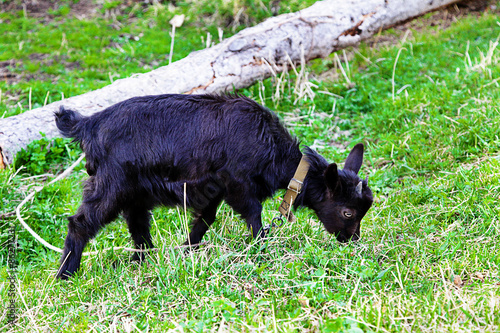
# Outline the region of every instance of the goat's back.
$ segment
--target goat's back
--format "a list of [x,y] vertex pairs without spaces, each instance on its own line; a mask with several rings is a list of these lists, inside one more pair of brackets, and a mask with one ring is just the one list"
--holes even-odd
[[172,181],[179,179],[192,179],[223,168],[242,173],[257,173],[272,161],[283,159],[289,150],[297,146],[295,139],[291,137],[274,113],[246,97],[231,95],[174,95],[136,97],[116,104],[81,121],[79,137],[88,160],[96,160],[95,164],[109,163],[129,169],[148,170],[155,173],[160,173]]

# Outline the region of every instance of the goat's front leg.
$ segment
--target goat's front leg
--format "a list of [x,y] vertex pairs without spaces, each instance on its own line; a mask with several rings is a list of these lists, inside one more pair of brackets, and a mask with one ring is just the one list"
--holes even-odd
[[252,232],[253,238],[257,240],[262,239],[266,237],[266,232],[263,227],[262,224],[262,217],[261,219],[262,207],[260,203],[259,204],[258,212],[256,211],[251,214],[247,216],[241,216],[246,219],[247,226]]
[[266,233],[262,226],[261,214],[262,212],[262,206],[259,201],[256,201],[251,203],[247,203],[243,206],[233,205],[229,204],[236,212],[240,214],[243,219],[245,219],[248,229],[251,230],[254,239],[261,239],[266,237]]
[[230,193],[234,191],[228,191],[228,194],[226,198],[226,202],[246,221],[248,227],[252,232],[253,238],[256,239],[264,238],[266,235],[266,233],[262,226],[261,214],[262,212],[262,206],[260,202],[257,198],[253,197],[247,193],[238,191],[236,187],[235,193]]

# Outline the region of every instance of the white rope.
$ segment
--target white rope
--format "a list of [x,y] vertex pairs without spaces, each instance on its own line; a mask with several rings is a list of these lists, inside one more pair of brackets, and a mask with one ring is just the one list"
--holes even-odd
[[[20,210],[24,205],[46,186],[50,185],[68,176],[77,165],[84,159],[85,155],[83,153],[76,162],[75,161],[72,165],[59,175],[47,184],[36,188],[16,207],[16,215],[21,225],[38,241],[46,247],[57,252],[62,253],[63,249],[57,247],[47,242],[34,231],[30,227],[24,220],[21,216]],[[114,251],[118,250],[122,250],[132,252],[145,252],[158,249],[137,249],[125,247],[114,247],[112,248],[107,248],[101,251],[84,252],[81,256],[86,256],[98,254],[98,253],[112,250]]]
[[40,187],[34,189],[16,208],[16,215],[21,225],[37,240],[45,246],[57,252],[62,253],[63,250],[55,246],[54,246],[47,242],[35,232],[34,232],[21,216],[20,211],[23,206],[47,185],[50,185],[56,182],[70,174],[73,169],[84,159],[85,155],[83,153],[75,163],[74,163],[67,169],[53,180],[47,184]]

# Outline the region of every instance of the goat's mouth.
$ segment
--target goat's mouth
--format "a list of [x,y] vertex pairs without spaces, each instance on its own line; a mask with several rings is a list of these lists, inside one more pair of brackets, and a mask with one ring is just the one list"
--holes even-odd
[[336,234],[337,241],[338,241],[342,243],[348,243],[349,241],[356,242],[359,240],[359,235],[355,234],[357,233],[350,235],[345,235],[344,233],[340,232]]
[[342,243],[346,243],[350,241],[356,242],[358,241],[360,237],[359,232],[359,226],[358,228],[354,228],[344,229],[338,227],[333,224],[329,224],[323,223],[324,226],[327,232],[335,236],[338,242]]

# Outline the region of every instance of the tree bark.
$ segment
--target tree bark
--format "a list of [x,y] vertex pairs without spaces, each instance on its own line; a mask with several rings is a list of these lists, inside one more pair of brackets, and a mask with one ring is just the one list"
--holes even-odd
[[41,138],[40,132],[45,133],[48,139],[60,136],[55,126],[53,114],[61,105],[80,111],[83,115],[89,115],[116,103],[135,96],[170,93],[202,93],[219,92],[247,87],[282,70],[290,61],[297,64],[314,58],[325,57],[338,50],[356,44],[383,29],[441,7],[457,2],[459,0],[325,0],[299,12],[272,17],[253,27],[245,29],[233,36],[210,48],[194,52],[183,59],[150,72],[119,80],[103,88],[57,102],[4,119],[0,119],[0,167],[12,163],[16,153],[30,142]]

